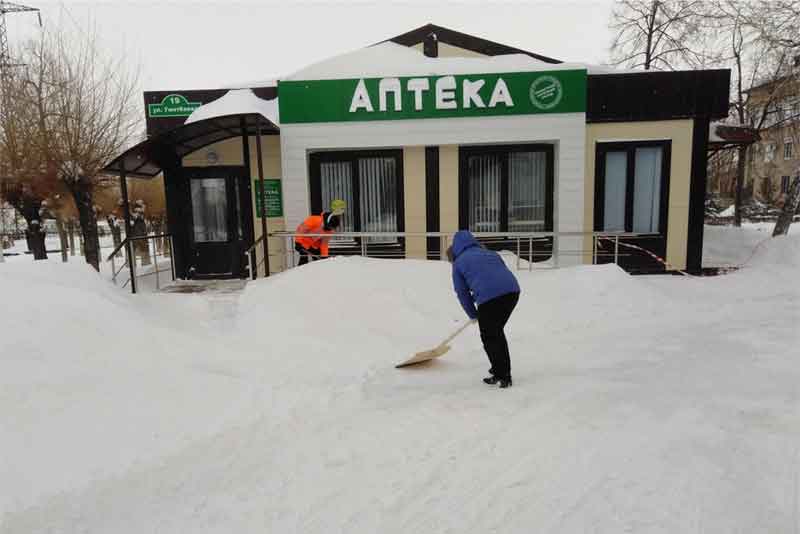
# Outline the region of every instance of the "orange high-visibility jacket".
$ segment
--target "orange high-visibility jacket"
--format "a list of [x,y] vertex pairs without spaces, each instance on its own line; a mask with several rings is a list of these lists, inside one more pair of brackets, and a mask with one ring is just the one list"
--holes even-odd
[[[323,215],[313,215],[306,218],[296,229],[296,234],[333,234],[333,230],[324,230],[324,224]],[[299,235],[294,240],[305,249],[318,248],[321,252],[321,257],[327,257],[329,252],[328,244],[330,237],[315,237]]]

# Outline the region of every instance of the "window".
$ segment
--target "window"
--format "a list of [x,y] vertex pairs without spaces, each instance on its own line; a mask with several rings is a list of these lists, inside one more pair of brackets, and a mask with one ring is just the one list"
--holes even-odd
[[[340,232],[403,232],[402,150],[383,150],[376,151],[319,152],[311,155],[311,196],[313,213],[319,213],[328,209],[332,200],[341,199],[347,203],[347,210],[342,218]],[[369,243],[398,243],[397,237],[367,237]],[[351,241],[346,238],[334,237],[331,241]]]
[[780,190],[781,194],[785,194],[788,193],[790,184],[790,177],[788,176],[782,176],[781,179],[781,185]]
[[793,158],[793,140],[789,138],[788,138],[784,140],[784,160],[788,160]]
[[191,190],[194,242],[228,242],[228,203],[226,187],[226,180],[222,178],[206,178],[190,180]]
[[767,143],[765,146],[764,161],[769,162],[773,161],[776,149],[776,143]]
[[612,143],[597,144],[597,178],[595,188],[595,228],[599,231],[623,231],[641,233],[665,233],[670,149],[671,144],[667,141],[656,142]]
[[511,146],[460,147],[460,227],[476,232],[525,232],[546,231],[552,229],[553,179],[553,147],[549,145],[509,145]]

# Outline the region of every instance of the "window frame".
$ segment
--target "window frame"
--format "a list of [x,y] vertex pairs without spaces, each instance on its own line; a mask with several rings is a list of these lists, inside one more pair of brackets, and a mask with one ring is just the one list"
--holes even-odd
[[362,232],[362,225],[360,209],[360,181],[358,160],[363,158],[378,157],[390,157],[395,159],[396,178],[397,182],[396,187],[397,232],[405,232],[404,188],[403,149],[375,149],[373,150],[326,150],[309,153],[309,182],[310,204],[312,214],[318,214],[329,208],[322,208],[321,164],[329,162],[350,162],[352,170],[353,206],[347,206],[347,211],[352,214],[354,231]]
[[794,142],[792,138],[785,138],[783,146],[783,160],[790,160],[794,158]]
[[659,225],[658,232],[646,233],[650,235],[660,235],[666,237],[668,225],[670,175],[671,167],[671,140],[644,140],[640,141],[608,142],[597,142],[595,149],[594,225],[594,230],[598,232],[604,232],[605,200],[605,168],[606,154],[610,152],[626,152],[626,183],[624,232],[633,232],[633,212],[635,183],[635,157],[637,148],[645,148],[658,147],[662,148],[661,176],[661,197],[659,201]]
[[782,175],[781,178],[780,193],[783,194],[788,194],[791,183],[791,176],[789,175]]
[[530,143],[526,144],[470,145],[459,145],[458,193],[459,197],[459,229],[469,229],[469,206],[468,158],[471,156],[493,154],[501,156],[500,227],[500,233],[509,233],[508,227],[509,217],[509,172],[508,155],[517,152],[545,152],[545,227],[543,231],[548,232],[553,231],[554,196],[554,145],[545,143]]

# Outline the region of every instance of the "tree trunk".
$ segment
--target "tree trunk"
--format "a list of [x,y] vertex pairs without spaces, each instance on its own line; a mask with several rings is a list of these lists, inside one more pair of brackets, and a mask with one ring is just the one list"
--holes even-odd
[[64,263],[68,262],[68,257],[67,253],[68,247],[68,243],[67,236],[64,224],[60,217],[56,217],[55,221],[60,241],[61,254],[62,260]]
[[32,252],[35,260],[47,260],[45,240],[45,234],[41,224],[40,216],[41,202],[35,199],[25,197],[12,204],[26,222],[25,236],[28,247],[28,251]]
[[736,181],[734,208],[734,227],[741,227],[742,217],[741,211],[743,198],[743,193],[745,176],[747,149],[747,147],[740,147],[737,149],[738,155]]
[[46,250],[45,239],[45,232],[40,230],[38,224],[29,223],[26,232],[26,236],[30,249],[33,254],[35,260],[44,260],[48,259]]
[[79,220],[83,242],[83,253],[86,261],[99,272],[100,254],[99,240],[96,215],[93,206],[92,185],[83,179],[79,179],[74,182],[69,183],[69,187],[72,193],[79,216]]
[[772,236],[787,235],[791,224],[800,204],[800,174],[794,178],[788,193],[781,213],[776,223]]
[[74,231],[75,233],[74,221],[70,220],[68,223],[68,228],[69,248],[71,256],[75,256],[76,247],[75,246],[75,238]]

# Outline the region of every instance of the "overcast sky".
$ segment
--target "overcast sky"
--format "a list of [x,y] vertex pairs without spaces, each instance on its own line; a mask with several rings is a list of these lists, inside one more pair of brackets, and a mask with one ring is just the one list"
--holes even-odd
[[[14,0],[19,3],[41,9],[44,24],[85,32],[93,23],[110,55],[126,54],[133,64],[140,64],[142,90],[217,88],[248,81],[275,79],[317,61],[387,39],[430,22],[435,24],[562,60],[595,63],[606,63],[611,35],[607,27],[612,1],[603,1],[451,2],[441,0],[433,2],[296,2],[172,1],[150,2],[140,1]],[[35,14],[14,14],[7,17],[11,43],[18,43],[34,31],[38,24]]]

